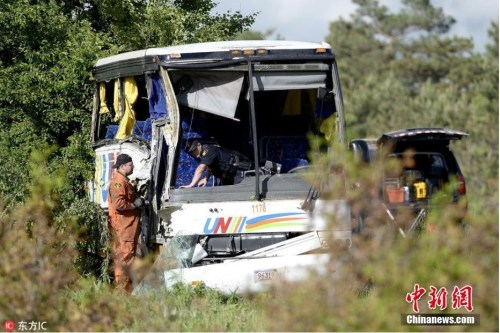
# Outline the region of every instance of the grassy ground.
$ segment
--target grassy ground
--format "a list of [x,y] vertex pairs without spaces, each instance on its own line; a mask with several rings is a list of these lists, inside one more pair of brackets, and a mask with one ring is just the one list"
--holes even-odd
[[[332,261],[336,264],[342,261],[341,269],[332,275],[312,277],[310,281],[296,285],[277,285],[273,292],[258,295],[226,296],[202,287],[193,288],[179,287],[171,291],[161,288],[140,296],[132,296],[115,290],[108,284],[91,277],[82,277],[76,272],[74,264],[78,256],[75,250],[75,241],[83,234],[70,215],[63,219],[54,217],[53,210],[57,197],[54,191],[60,181],[40,174],[26,202],[1,217],[0,230],[0,321],[46,321],[49,331],[378,331],[430,331],[498,331],[498,205],[483,204],[492,198],[480,198],[469,194],[469,212],[466,218],[466,227],[451,222],[456,205],[429,215],[427,223],[434,226],[435,231],[406,239],[381,216],[375,216],[367,224],[365,231],[355,236],[350,251],[342,252],[332,249]],[[473,313],[480,315],[480,326],[401,326],[401,314],[412,313],[411,306],[405,299],[416,283],[429,290],[430,286],[445,287],[448,292],[448,309],[430,311],[427,306],[427,294],[419,303],[424,313],[468,313],[463,309],[451,309],[451,294],[455,286],[462,287],[469,284],[473,289]],[[353,191],[349,197],[351,201],[361,200],[363,191]],[[361,172],[350,170],[351,175],[363,176]],[[366,184],[374,177],[368,176],[362,183]],[[493,188],[491,193],[498,193],[498,188]]]

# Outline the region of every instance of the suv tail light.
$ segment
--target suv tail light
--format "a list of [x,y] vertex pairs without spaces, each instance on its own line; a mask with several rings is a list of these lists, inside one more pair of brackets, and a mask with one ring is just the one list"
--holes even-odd
[[466,193],[466,185],[464,176],[462,174],[458,174],[457,176],[458,180],[458,191],[460,195],[465,195]]

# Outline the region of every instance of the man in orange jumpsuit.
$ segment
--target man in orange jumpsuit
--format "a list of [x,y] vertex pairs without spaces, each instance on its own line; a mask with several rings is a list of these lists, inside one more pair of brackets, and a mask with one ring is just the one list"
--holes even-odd
[[129,292],[132,292],[132,281],[129,270],[135,256],[140,230],[140,225],[141,209],[144,205],[144,199],[138,197],[133,187],[130,183],[127,177],[133,173],[134,165],[131,157],[126,154],[120,154],[117,158],[116,162],[114,166],[116,170],[113,174],[109,187],[108,203],[113,245],[114,259],[114,268],[115,282],[117,286]]

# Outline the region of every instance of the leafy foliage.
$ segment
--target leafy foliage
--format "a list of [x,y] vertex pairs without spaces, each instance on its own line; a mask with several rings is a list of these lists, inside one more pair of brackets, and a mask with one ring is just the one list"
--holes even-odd
[[[90,125],[90,112],[92,100],[91,68],[96,56],[108,41],[103,35],[92,31],[88,22],[77,22],[59,12],[58,7],[52,2],[43,2],[32,4],[28,1],[6,3],[0,19],[0,26],[4,29],[18,31],[18,34],[6,34],[15,38],[8,37],[4,34],[0,43],[0,55],[2,62],[0,69],[0,117],[3,125],[0,134],[0,154],[3,159],[13,163],[3,163],[0,172],[4,174],[12,174],[16,181],[11,178],[0,178],[0,189],[1,193],[26,193],[25,187],[29,180],[26,168],[18,168],[29,159],[31,151],[41,149],[44,144],[56,144],[62,148],[74,143],[78,140],[89,148],[89,143],[81,135]],[[89,169],[81,169],[75,174],[71,172],[70,177],[82,178]],[[74,156],[76,162],[90,159],[88,153]],[[59,151],[57,155],[61,156],[70,149]],[[22,195],[16,197],[19,201]]]
[[82,216],[81,208],[86,203],[76,201],[73,207],[58,216],[54,213],[60,204],[59,192],[65,185],[64,166],[51,172],[47,163],[48,154],[35,152],[29,166],[29,174],[33,182],[29,189],[25,202],[16,206],[12,214],[0,217],[0,321],[12,320],[19,329],[19,322],[46,322],[47,331],[230,331],[263,330],[261,315],[254,303],[235,298],[227,297],[209,289],[180,287],[170,292],[163,288],[136,298],[122,292],[117,292],[108,284],[91,277],[81,278],[75,269],[76,250],[83,249],[78,244],[90,244],[81,241],[89,234],[80,228],[76,217],[93,220],[93,216]]
[[[468,182],[469,213],[465,230],[449,223],[454,207],[430,215],[428,223],[438,226],[438,232],[405,241],[387,225],[382,214],[375,214],[366,232],[354,238],[351,253],[333,250],[332,274],[299,286],[285,285],[274,294],[248,298],[225,297],[211,290],[180,287],[172,292],[162,290],[136,298],[116,292],[107,284],[88,276],[102,265],[102,260],[90,255],[105,251],[100,241],[99,212],[85,198],[85,180],[92,176],[92,150],[88,142],[93,88],[91,70],[96,58],[138,48],[204,41],[230,39],[250,26],[256,16],[244,16],[239,13],[211,14],[215,2],[208,0],[87,0],[8,0],[0,3],[0,30],[6,32],[0,35],[0,195],[0,320],[46,320],[50,330],[109,331],[127,330],[138,331],[251,331],[406,330],[400,323],[400,314],[409,312],[404,296],[416,283],[449,287],[470,284],[474,287],[474,309],[481,315],[481,326],[470,329],[498,330],[498,117],[498,24],[492,24],[489,34],[491,43],[483,54],[475,53],[470,39],[444,36],[455,21],[426,0],[404,0],[402,10],[394,14],[375,0],[354,0],[359,7],[351,19],[332,22],[329,39],[339,60],[350,137],[376,136],[387,130],[418,126],[449,127],[469,131],[471,137],[453,146]],[[359,167],[347,156],[336,156],[336,163],[342,163],[346,173],[369,187],[377,177]],[[354,210],[367,206],[367,191],[362,188],[348,192]],[[316,165],[318,173],[329,169],[319,161]],[[268,33],[246,35],[266,37]]]
[[[270,302],[262,303],[268,313],[279,313],[281,321],[269,320],[267,329],[273,331],[427,331],[432,326],[407,326],[401,324],[401,315],[413,313],[412,305],[406,301],[406,294],[412,292],[416,282],[428,291],[419,302],[421,314],[468,314],[464,308],[453,309],[452,295],[455,285],[459,288],[469,285],[473,288],[472,304],[474,308],[472,313],[481,317],[479,326],[440,326],[439,331],[495,331],[498,327],[498,230],[498,209],[482,205],[484,210],[469,212],[465,226],[454,222],[454,217],[460,206],[448,204],[453,185],[434,196],[434,201],[443,205],[443,209],[429,211],[424,226],[410,233],[407,226],[414,220],[401,214],[392,222],[383,206],[373,200],[371,190],[379,187],[382,175],[380,166],[358,164],[350,154],[338,154],[334,157],[321,156],[314,161],[315,176],[325,180],[332,178],[328,166],[334,163],[352,180],[361,185],[353,188],[344,196],[351,204],[352,210],[367,209],[368,213],[361,231],[353,235],[351,248],[342,250],[335,246],[330,248],[331,260],[323,275],[311,277],[310,281],[296,285],[278,285],[275,292],[279,295]],[[447,289],[447,309],[430,310],[428,305],[430,286]],[[343,184],[330,184],[330,197],[342,190]],[[491,192],[498,192],[498,185],[493,185]],[[405,229],[403,238],[399,228]],[[478,200],[469,194],[469,200]],[[333,217],[331,222],[334,227],[336,222]]]
[[[126,50],[183,43],[228,39],[234,34],[240,32],[253,23],[254,15],[244,16],[239,13],[211,14],[214,3],[208,0],[189,1],[145,0],[117,1],[113,0],[95,1],[74,0],[70,1],[49,0],[45,1],[13,0],[0,3],[0,30],[17,32],[0,35],[0,148],[0,158],[3,162],[0,166],[0,191],[5,199],[5,209],[9,210],[28,195],[27,185],[32,181],[27,168],[23,168],[33,151],[42,150],[46,145],[59,147],[49,158],[49,170],[65,166],[67,178],[63,186],[59,188],[62,206],[76,213],[82,226],[89,232],[96,229],[97,221],[88,218],[99,213],[82,200],[85,196],[85,180],[91,178],[93,167],[93,153],[88,140],[95,84],[92,80],[92,66],[99,57]],[[88,244],[87,248],[96,248],[96,244]]]
[[498,179],[498,112],[498,24],[493,24],[490,31],[491,43],[486,54],[474,53],[471,39],[456,36],[448,37],[444,35],[455,20],[444,14],[441,9],[433,7],[428,0],[405,0],[400,12],[394,14],[375,0],[360,0],[354,2],[360,6],[349,21],[341,20],[330,23],[330,35],[326,38],[333,46],[338,58],[347,113],[348,133],[351,139],[358,137],[374,137],[391,130],[414,127],[447,127],[466,131],[471,134],[465,141],[454,145],[457,156],[469,183],[468,187],[472,196],[486,200],[488,205],[497,206],[498,198],[489,196],[486,184],[496,183]]
[[47,304],[55,305],[61,301],[61,294],[52,292],[56,290],[63,290],[71,285],[77,275],[72,265],[74,236],[75,229],[71,220],[66,221],[65,225],[57,224],[54,217],[58,204],[56,189],[64,183],[64,170],[58,170],[48,174],[47,154],[35,152],[30,164],[30,175],[33,181],[24,204],[16,206],[13,214],[2,218],[0,226],[0,282],[1,286],[0,317],[3,321],[10,319],[28,320],[32,318],[44,318],[50,325],[61,321],[64,317],[63,306],[57,311],[47,312]]

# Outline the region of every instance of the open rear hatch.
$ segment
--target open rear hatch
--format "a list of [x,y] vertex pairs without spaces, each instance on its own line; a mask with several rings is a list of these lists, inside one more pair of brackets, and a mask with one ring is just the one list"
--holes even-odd
[[401,147],[412,145],[427,146],[433,147],[440,146],[449,146],[450,140],[459,140],[468,135],[468,133],[460,131],[443,128],[414,128],[410,129],[406,129],[383,134],[377,141],[377,145],[381,148],[381,146],[387,146],[388,144],[394,146],[394,150],[401,150]]

